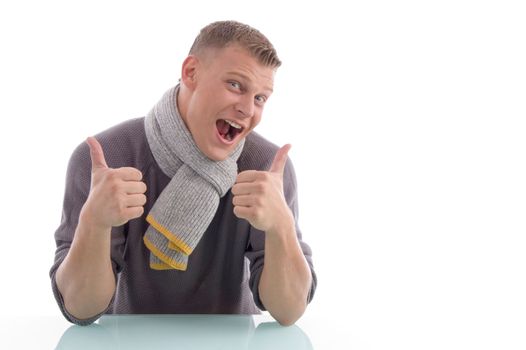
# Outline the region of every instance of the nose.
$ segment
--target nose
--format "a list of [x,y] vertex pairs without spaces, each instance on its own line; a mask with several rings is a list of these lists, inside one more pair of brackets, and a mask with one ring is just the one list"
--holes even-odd
[[248,94],[241,96],[239,100],[235,106],[236,111],[240,113],[243,117],[248,118],[252,117],[254,114],[254,97]]

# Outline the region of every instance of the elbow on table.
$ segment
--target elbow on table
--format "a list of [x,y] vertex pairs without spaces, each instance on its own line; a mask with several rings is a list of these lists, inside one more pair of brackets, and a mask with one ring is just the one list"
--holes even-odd
[[306,303],[298,303],[295,307],[290,309],[283,312],[272,312],[270,309],[269,311],[273,318],[282,326],[288,327],[295,324],[305,312],[307,305]]

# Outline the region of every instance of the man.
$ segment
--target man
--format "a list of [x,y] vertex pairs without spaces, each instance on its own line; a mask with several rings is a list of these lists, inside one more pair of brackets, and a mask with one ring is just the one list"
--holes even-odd
[[292,325],[303,313],[317,286],[309,248],[301,239],[301,234],[296,224],[297,214],[296,180],[291,163],[287,159],[289,144],[279,149],[251,130],[260,122],[265,103],[272,93],[274,74],[281,63],[271,43],[258,31],[237,21],[214,22],[201,30],[182,66],[180,84],[167,92],[146,117],[130,120],[90,138],[74,151],[68,167],[62,221],[55,234],[57,245],[55,260],[50,272],[54,294],[65,317],[72,322],[83,325],[92,323],[103,313],[230,313],[252,314],[266,309],[282,325]]

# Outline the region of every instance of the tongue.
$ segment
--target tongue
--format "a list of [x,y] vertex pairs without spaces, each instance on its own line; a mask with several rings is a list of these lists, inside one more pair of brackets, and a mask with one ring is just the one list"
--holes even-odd
[[224,120],[218,120],[216,123],[217,128],[220,134],[223,135],[223,136],[227,134],[230,128],[230,125]]

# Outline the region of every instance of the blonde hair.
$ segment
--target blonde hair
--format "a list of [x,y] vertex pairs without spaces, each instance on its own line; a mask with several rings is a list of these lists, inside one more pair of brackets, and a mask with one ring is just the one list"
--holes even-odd
[[232,44],[237,44],[248,51],[251,54],[262,64],[274,68],[278,68],[281,64],[275,49],[268,39],[260,32],[256,29],[242,23],[234,21],[218,21],[212,23],[201,29],[192,46],[189,52],[190,55],[197,55],[206,49],[212,48],[221,49]]

